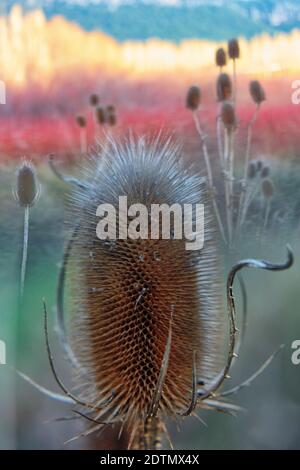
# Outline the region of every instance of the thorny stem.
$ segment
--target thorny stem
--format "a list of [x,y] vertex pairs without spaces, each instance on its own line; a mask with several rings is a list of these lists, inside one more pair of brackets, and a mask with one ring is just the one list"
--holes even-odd
[[193,116],[195,124],[196,129],[201,139],[202,149],[204,157],[206,168],[207,173],[209,190],[210,190],[212,198],[212,202],[217,221],[219,226],[220,232],[225,243],[226,243],[226,237],[224,229],[219,211],[216,200],[214,187],[213,182],[212,172],[210,163],[210,159],[207,148],[205,135],[201,127],[200,123],[199,118],[196,111],[194,111]]
[[24,213],[24,219],[23,240],[23,250],[22,255],[21,274],[20,293],[21,297],[23,296],[25,279],[26,273],[27,258],[28,248],[29,225],[29,207],[28,204],[25,208]]
[[231,365],[236,354],[235,350],[237,330],[235,319],[236,315],[235,305],[235,301],[233,293],[233,288],[235,277],[243,268],[253,268],[274,271],[278,271],[285,270],[291,267],[294,261],[293,253],[291,247],[287,244],[287,260],[282,264],[274,264],[264,260],[247,259],[239,261],[230,271],[227,278],[227,302],[230,327],[230,336],[228,356],[226,365],[221,372],[213,381],[209,388],[198,391],[198,395],[201,401],[202,401],[214,395],[228,377],[228,373],[231,367]]

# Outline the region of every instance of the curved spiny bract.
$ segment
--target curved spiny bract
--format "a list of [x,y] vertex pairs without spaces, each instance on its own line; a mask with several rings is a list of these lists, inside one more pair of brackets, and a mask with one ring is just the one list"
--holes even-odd
[[[84,376],[77,371],[82,396],[96,404],[107,400],[105,407],[97,416],[113,417],[113,421],[121,421],[138,435],[131,437],[134,447],[141,441],[141,425],[150,423],[149,411],[154,400],[158,401],[157,410],[158,420],[180,414],[189,407],[192,397],[194,357],[197,376],[206,382],[212,379],[220,371],[224,341],[222,315],[220,262],[210,202],[205,187],[205,180],[190,169],[185,169],[180,158],[180,149],[168,139],[150,141],[131,138],[121,144],[110,140],[108,152],[101,163],[96,159],[85,168],[84,177],[89,190],[75,189],[71,197],[70,221],[78,227],[68,265],[68,281],[71,304],[70,311],[69,336],[73,350],[84,371]],[[96,211],[99,204],[108,203],[118,208],[119,196],[128,196],[128,206],[135,203],[145,204],[150,214],[150,204],[204,204],[205,212],[204,247],[200,250],[186,250],[185,239],[98,240],[95,227],[99,221]],[[169,337],[170,349],[160,396],[158,392],[161,370]],[[151,442],[146,435],[144,442]]]

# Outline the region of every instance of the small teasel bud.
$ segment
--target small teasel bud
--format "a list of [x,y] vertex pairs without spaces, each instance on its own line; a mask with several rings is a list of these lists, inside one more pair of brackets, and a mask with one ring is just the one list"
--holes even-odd
[[84,116],[80,115],[79,114],[76,118],[76,121],[79,127],[81,128],[85,128],[86,126],[86,118]]
[[36,172],[33,164],[27,161],[23,161],[17,172],[17,187],[15,191],[15,196],[19,204],[24,210],[23,244],[22,251],[21,276],[20,285],[20,294],[23,295],[25,280],[27,261],[29,226],[29,215],[30,207],[35,203],[38,198],[40,190],[36,175]]
[[97,94],[93,93],[94,94],[91,94],[89,99],[90,103],[90,104],[92,107],[96,107],[98,105],[99,101],[99,96]]
[[257,160],[256,165],[257,171],[260,172],[262,170],[263,166],[263,164],[261,160]]
[[249,85],[249,90],[252,98],[255,103],[259,105],[260,104],[264,101],[266,100],[266,98],[264,90],[259,81],[255,80],[253,81],[251,81]]
[[266,166],[263,167],[261,173],[261,177],[264,178],[268,178],[270,174],[270,167],[266,165]]
[[250,162],[248,166],[248,170],[247,175],[249,179],[254,179],[256,175],[257,171],[256,165],[255,162]]
[[218,78],[217,81],[217,97],[218,101],[224,101],[230,99],[232,94],[232,83],[230,77],[227,73],[221,73]]
[[234,107],[230,102],[223,102],[221,110],[221,118],[225,128],[226,128],[228,132],[229,132],[233,131],[236,127],[236,117]]
[[264,179],[262,182],[262,191],[265,197],[267,198],[271,198],[274,194],[274,186],[271,180],[269,179]]
[[187,108],[192,110],[193,111],[197,110],[200,104],[201,100],[201,92],[199,87],[197,86],[191,86],[188,91],[186,99],[186,106]]
[[38,197],[39,191],[35,168],[34,168],[33,164],[27,161],[24,161],[19,168],[17,174],[17,184],[16,197],[18,202],[21,207],[28,207],[33,205]]
[[225,66],[227,61],[226,54],[225,50],[222,48],[218,48],[220,49],[217,49],[215,58],[216,62],[216,64],[218,67],[222,67]]
[[239,58],[240,56],[240,52],[238,40],[234,38],[228,41],[228,54],[230,58],[234,60]]
[[104,124],[106,120],[105,117],[105,113],[102,107],[98,107],[96,110],[96,116],[98,124],[102,125]]

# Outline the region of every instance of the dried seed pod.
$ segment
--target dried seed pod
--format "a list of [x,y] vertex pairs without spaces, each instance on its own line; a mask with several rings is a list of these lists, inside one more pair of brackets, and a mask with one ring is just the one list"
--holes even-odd
[[39,192],[39,187],[36,176],[36,172],[34,167],[32,163],[27,161],[23,161],[17,172],[17,179],[16,198],[18,202],[21,207],[28,207],[32,206],[35,202],[38,196]]
[[247,175],[249,179],[254,179],[257,173],[257,170],[255,162],[250,162],[248,166],[248,170]]
[[274,186],[271,180],[269,179],[264,179],[262,182],[262,191],[265,197],[267,198],[271,198],[274,194]]
[[225,50],[222,48],[218,48],[220,49],[217,49],[215,58],[216,62],[216,64],[218,67],[222,67],[225,66],[227,61],[226,54]]
[[76,121],[79,127],[81,128],[85,128],[87,123],[86,122],[86,118],[84,116],[80,115],[79,114],[76,118]]
[[228,54],[230,58],[234,60],[239,58],[240,56],[240,52],[238,40],[234,38],[228,41]]
[[[83,207],[67,268],[70,297],[70,325],[69,336],[73,350],[82,368],[82,397],[92,403],[104,403],[102,415],[124,424],[132,433],[132,448],[157,448],[157,433],[162,432],[162,421],[188,408],[192,396],[194,364],[198,375],[208,384],[222,368],[222,348],[224,341],[221,278],[217,240],[210,203],[203,178],[183,168],[178,147],[167,141],[156,140],[151,142],[141,138],[136,141],[132,138],[122,144],[110,141],[109,150],[101,164],[101,172],[97,166],[101,163],[94,159],[86,174],[91,176],[87,182],[90,191],[75,189],[72,197],[73,205],[69,214],[72,224],[79,208]],[[118,234],[124,214],[119,207],[119,196],[127,196],[128,207],[139,202],[151,211],[151,204],[189,204],[204,203],[206,208],[204,233],[205,241],[202,250],[186,250],[185,240],[172,237],[167,239],[160,238],[103,240],[97,239],[96,230],[99,219],[95,214],[100,204],[110,204],[115,208],[117,217],[116,230]],[[148,416],[154,401],[157,406],[156,416]],[[151,235],[152,226],[150,219],[148,230]],[[167,350],[168,362],[163,363]],[[80,380],[81,368],[76,379]]]
[[265,94],[264,90],[259,81],[255,80],[250,82],[249,87],[250,93],[252,98],[255,103],[259,105],[260,104],[264,101],[266,100]]
[[230,77],[227,73],[221,73],[218,78],[217,81],[216,92],[217,90],[217,98],[219,102],[223,101],[228,100],[231,98],[232,92],[232,83]]
[[102,107],[98,107],[96,110],[96,116],[98,124],[102,125],[103,124],[106,122],[104,109]]
[[91,94],[89,99],[90,103],[90,104],[92,107],[96,107],[99,103],[99,96],[97,94],[93,93],[94,94]]
[[262,169],[261,173],[261,177],[264,178],[265,178],[269,177],[270,173],[270,167],[268,166],[264,166]]
[[201,91],[199,87],[197,86],[191,86],[188,91],[186,99],[186,107],[194,111],[197,110],[200,104],[201,100]]
[[221,112],[221,118],[224,125],[228,132],[232,132],[236,127],[236,118],[234,106],[229,102],[225,101],[222,103]]

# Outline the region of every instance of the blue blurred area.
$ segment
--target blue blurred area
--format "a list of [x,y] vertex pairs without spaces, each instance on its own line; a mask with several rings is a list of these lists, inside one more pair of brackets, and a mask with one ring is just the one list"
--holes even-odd
[[254,0],[177,0],[173,1],[157,0],[150,1],[130,0],[95,0],[91,1],[81,0],[4,0],[1,10],[8,9],[17,3],[23,6],[26,10],[38,7],[42,8],[48,18],[57,15],[62,15],[71,21],[75,22],[88,31],[100,30],[122,41],[127,39],[144,40],[153,37],[170,40],[175,42],[188,38],[201,38],[215,40],[226,40],[236,36],[250,38],[264,32],[272,34],[279,32],[288,32],[299,27],[300,13],[299,0],[266,0],[262,1]]

